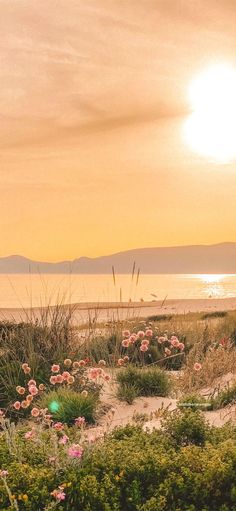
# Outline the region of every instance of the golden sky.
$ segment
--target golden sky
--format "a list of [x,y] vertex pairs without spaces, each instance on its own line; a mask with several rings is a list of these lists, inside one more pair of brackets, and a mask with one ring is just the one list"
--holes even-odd
[[182,125],[189,114],[188,87],[193,77],[211,63],[226,62],[236,66],[236,0],[0,0],[0,115],[1,200],[0,209],[1,256],[18,253],[34,259],[53,261],[78,257],[103,255],[131,248],[236,241],[235,223],[236,217],[235,197],[236,181],[235,163],[216,163],[192,152],[183,140]]

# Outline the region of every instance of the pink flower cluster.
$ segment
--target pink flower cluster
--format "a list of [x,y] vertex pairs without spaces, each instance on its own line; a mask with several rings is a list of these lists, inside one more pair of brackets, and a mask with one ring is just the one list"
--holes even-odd
[[66,496],[66,495],[64,491],[64,486],[62,485],[58,487],[58,489],[53,490],[51,493],[52,496],[59,502],[65,500]]
[[[124,338],[122,342],[122,348],[128,348],[138,342],[139,343],[139,349],[143,354],[149,350],[150,340],[153,338],[154,334],[153,330],[150,328],[146,328],[146,330],[141,330],[136,333],[132,333],[128,330],[123,331],[123,336]],[[155,338],[159,344],[163,345],[168,342],[168,346],[163,346],[164,350],[164,357],[172,355],[172,349],[174,348],[183,351],[185,347],[183,343],[179,341],[177,337],[174,334],[169,340],[167,335],[163,336],[155,337]],[[124,361],[125,356],[124,358],[117,361],[118,365],[123,365],[127,360]]]
[[81,457],[83,453],[83,448],[78,444],[73,444],[69,447],[68,451],[68,455],[72,458],[81,458]]

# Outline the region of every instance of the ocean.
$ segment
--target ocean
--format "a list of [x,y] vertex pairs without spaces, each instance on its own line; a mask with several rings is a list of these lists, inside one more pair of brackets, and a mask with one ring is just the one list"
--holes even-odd
[[35,306],[54,305],[60,302],[66,303],[101,302],[150,301],[169,299],[219,298],[236,297],[236,274],[232,275],[210,274],[205,275],[195,274],[162,275],[156,274],[135,276],[127,275],[116,275],[114,280],[112,275],[62,275],[14,274],[8,275],[0,274],[0,308],[18,308]]

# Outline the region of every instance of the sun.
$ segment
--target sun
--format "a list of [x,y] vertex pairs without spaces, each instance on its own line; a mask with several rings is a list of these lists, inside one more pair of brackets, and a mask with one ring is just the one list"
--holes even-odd
[[191,105],[192,113],[187,119],[184,124],[184,137],[189,146],[195,151],[200,154],[222,163],[226,163],[236,159],[236,69],[230,65],[223,64],[210,67],[198,75],[192,82],[189,89],[189,100]]

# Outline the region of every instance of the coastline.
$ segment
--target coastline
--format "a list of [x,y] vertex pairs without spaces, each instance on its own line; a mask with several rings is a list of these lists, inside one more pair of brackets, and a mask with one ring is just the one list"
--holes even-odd
[[[98,303],[94,302],[90,302],[67,304],[60,305],[65,312],[71,309],[73,319],[73,323],[79,325],[84,323],[90,319],[96,318],[96,322],[101,322],[111,320],[124,320],[128,318],[135,317],[145,318],[154,315],[163,315],[161,314],[171,315],[207,312],[228,311],[236,310],[236,297],[230,298],[182,299],[167,299],[163,305],[163,301],[141,302],[102,302]],[[42,309],[46,309],[46,307],[34,307],[30,308],[0,308],[0,321],[25,321],[30,318],[36,319]],[[49,305],[52,310],[56,308],[56,305]]]

